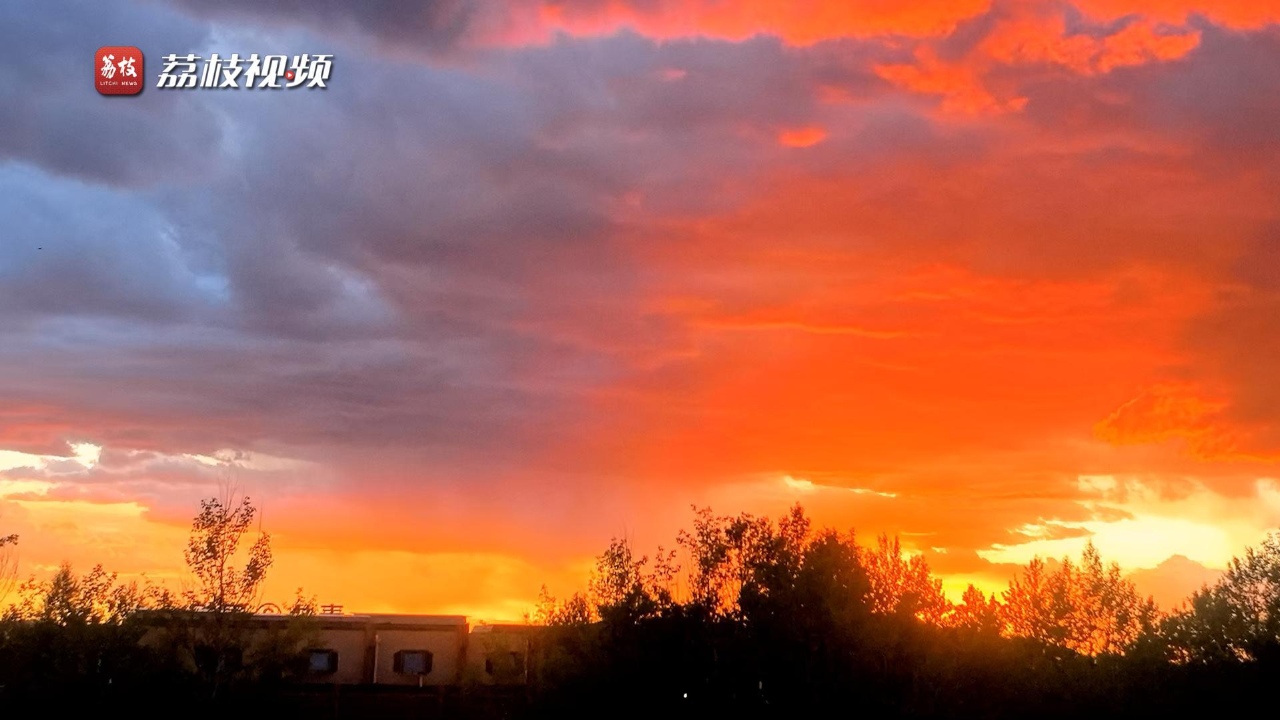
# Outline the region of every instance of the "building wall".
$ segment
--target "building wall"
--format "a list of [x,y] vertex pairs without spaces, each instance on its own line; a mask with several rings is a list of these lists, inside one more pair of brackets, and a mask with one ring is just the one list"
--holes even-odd
[[[466,636],[466,625],[453,629],[423,629],[375,626],[374,630],[377,647],[376,684],[383,685],[432,686],[457,684],[460,677],[460,661],[464,651]],[[421,676],[396,673],[394,669],[394,656],[397,651],[426,650],[432,652],[432,669],[427,675]]]
[[306,645],[307,649],[324,649],[333,650],[338,653],[337,669],[335,673],[315,677],[313,681],[326,683],[357,684],[366,682],[368,666],[368,643],[366,630],[362,627],[340,628],[323,628]]
[[[480,626],[472,633],[464,616],[389,615],[323,615],[314,619],[300,648],[304,650],[330,650],[337,653],[336,672],[311,674],[305,681],[314,684],[365,685],[422,687],[457,685],[463,682],[485,684],[518,684],[527,682],[529,664],[533,662],[531,627],[515,625]],[[430,673],[422,675],[395,672],[395,656],[398,651],[428,650],[433,656]],[[278,615],[257,615],[247,621],[247,628],[258,642],[273,633],[284,631],[291,619]],[[164,636],[166,623],[175,622],[173,617],[155,612],[152,626],[143,637],[144,645]]]

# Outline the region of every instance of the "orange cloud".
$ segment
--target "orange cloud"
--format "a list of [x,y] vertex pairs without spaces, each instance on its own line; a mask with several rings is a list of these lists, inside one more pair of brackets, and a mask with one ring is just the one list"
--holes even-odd
[[[691,37],[708,37],[738,41],[760,34],[773,35],[800,47],[831,39],[891,36],[920,38],[946,35],[965,22],[982,18],[994,12],[1025,11],[1036,8],[1055,9],[1054,3],[995,4],[985,0],[906,2],[837,3],[812,0],[784,3],[755,0],[728,3],[715,0],[660,0],[656,3],[619,0],[597,3],[579,3],[551,1],[537,3],[533,13],[518,11],[506,26],[505,41],[544,41],[549,33],[565,33],[576,36],[608,35],[624,29],[661,40]],[[1091,18],[1108,22],[1136,16],[1144,18],[1142,24],[1158,23],[1183,27],[1194,14],[1234,28],[1258,28],[1280,19],[1280,11],[1267,2],[1207,2],[1203,0],[1079,0],[1071,4]],[[1060,56],[1097,54],[1098,48],[1084,37],[1055,43],[1051,55]],[[1177,51],[1162,40],[1164,51]],[[1042,44],[1046,38],[1036,37],[1031,44]]]
[[1021,110],[1028,100],[1024,97],[997,98],[985,85],[979,70],[966,64],[940,61],[934,51],[925,45],[916,50],[914,62],[905,64],[884,64],[876,67],[877,74],[886,80],[916,93],[939,96],[944,99],[943,111],[974,115]]
[[1146,20],[1132,21],[1113,33],[1099,36],[1082,33],[1070,34],[1063,15],[1027,13],[1000,21],[979,47],[981,53],[995,61],[1008,64],[1029,64],[1042,63],[1061,66],[1082,74],[1106,73],[1118,67],[1173,60],[1184,56],[1199,44],[1199,33],[1194,31],[1177,32],[1173,31],[1158,32],[1154,23]]
[[1280,9],[1273,2],[1252,0],[1220,0],[1212,2],[1205,0],[1073,0],[1073,5],[1091,16],[1108,19],[1116,19],[1138,14],[1163,23],[1183,24],[1193,15],[1199,15],[1231,27],[1241,29],[1257,28],[1280,20]]
[[564,32],[577,36],[611,34],[625,28],[658,39],[706,36],[740,41],[758,34],[775,35],[795,45],[806,45],[834,38],[888,35],[928,36],[949,32],[961,21],[976,16],[988,8],[989,0],[927,0],[920,2],[835,3],[810,0],[783,3],[766,0],[748,0],[740,2],[721,2],[717,0],[661,0],[657,2],[631,2],[613,0],[601,3],[546,2],[540,4],[536,21],[541,31]]
[[804,127],[780,131],[778,141],[782,146],[798,148],[810,147],[823,141],[827,136],[827,132],[821,127]]
[[1201,459],[1224,459],[1238,456],[1237,442],[1218,421],[1227,403],[1203,399],[1192,386],[1181,385],[1160,385],[1148,389],[1119,407],[1095,426],[1095,434],[1101,439],[1116,444],[1136,444],[1164,442],[1173,439],[1183,439],[1188,452]]
[[1095,66],[1098,72],[1107,72],[1119,67],[1174,60],[1184,57],[1199,44],[1200,37],[1198,32],[1170,33],[1159,34],[1151,22],[1137,22],[1132,23],[1116,34],[1106,37],[1096,55]]
[[982,39],[962,55],[943,60],[930,41],[924,41],[916,48],[914,62],[903,64],[881,64],[875,69],[882,78],[915,92],[942,97],[944,111],[973,114],[1022,110],[1028,99],[990,80],[1003,68],[1021,66],[1049,66],[1084,75],[1104,74],[1121,67],[1174,60],[1185,56],[1199,44],[1199,32],[1159,28],[1149,20],[1135,19],[1110,32],[1072,32],[1062,11],[1052,6],[1027,5],[996,17]]

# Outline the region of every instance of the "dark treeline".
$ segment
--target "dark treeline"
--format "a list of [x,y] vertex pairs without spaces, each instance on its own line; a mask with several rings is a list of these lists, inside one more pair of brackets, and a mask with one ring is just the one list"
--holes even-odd
[[692,528],[677,539],[688,568],[675,567],[675,553],[661,551],[652,559],[636,555],[626,541],[615,539],[601,556],[587,590],[561,602],[545,595],[534,619],[548,625],[536,687],[538,706],[551,715],[604,706],[631,715],[714,716],[720,714],[787,717],[804,712],[876,716],[935,717],[1051,717],[1201,712],[1217,713],[1258,702],[1273,703],[1273,689],[1280,676],[1280,537],[1274,536],[1233,562],[1219,582],[1196,593],[1186,606],[1164,615],[1090,545],[1077,562],[1065,557],[1053,570],[1040,559],[1029,563],[997,598],[970,587],[959,604],[949,603],[922,557],[907,557],[896,540],[882,536],[870,547],[859,546],[853,535],[812,527],[799,506],[776,522],[753,516],[719,517],[706,510],[696,512]]
[[[184,552],[188,577],[179,591],[150,583],[122,582],[99,565],[80,575],[66,562],[48,581],[28,580],[16,585],[16,598],[0,614],[0,717],[68,716],[77,712],[100,712],[109,708],[137,715],[192,716],[215,715],[228,708],[264,712],[272,708],[280,691],[304,676],[305,660],[299,653],[311,631],[308,621],[316,612],[314,602],[299,596],[283,607],[290,619],[269,632],[250,633],[248,621],[261,606],[260,590],[272,560],[269,535],[254,530],[255,509],[248,498],[227,498],[202,500]],[[13,563],[6,578],[0,578],[0,590],[13,589]],[[19,538],[6,536],[5,549],[12,549]]]
[[[1090,545],[1077,560],[1032,561],[995,597],[970,587],[959,604],[948,601],[923,558],[905,553],[895,539],[883,536],[864,546],[850,533],[813,528],[799,506],[777,521],[752,515],[720,516],[701,509],[671,549],[644,557],[616,538],[601,555],[583,591],[559,601],[545,593],[529,620],[541,625],[526,688],[497,704],[482,691],[463,692],[445,714],[475,716],[592,717],[794,717],[802,712],[877,717],[1045,717],[1212,713],[1271,705],[1280,672],[1280,536],[1272,536],[1234,561],[1218,582],[1197,592],[1184,606],[1164,614]],[[98,567],[81,576],[66,566],[47,582],[24,582],[0,626],[0,707],[64,708],[78,704],[164,710],[286,713],[304,669],[300,658],[315,605],[299,596],[287,609],[297,620],[271,636],[250,639],[243,622],[258,605],[260,584],[271,563],[269,538],[260,533],[251,545],[253,509],[249,503],[209,500],[195,519],[185,557],[194,580],[181,593],[119,581]]]

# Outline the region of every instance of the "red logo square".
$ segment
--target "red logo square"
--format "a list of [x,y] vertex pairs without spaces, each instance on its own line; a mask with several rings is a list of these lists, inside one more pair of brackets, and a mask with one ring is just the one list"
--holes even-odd
[[109,46],[100,48],[96,52],[94,69],[95,85],[99,93],[106,95],[134,95],[143,90],[144,60],[142,52],[137,47],[123,46]]

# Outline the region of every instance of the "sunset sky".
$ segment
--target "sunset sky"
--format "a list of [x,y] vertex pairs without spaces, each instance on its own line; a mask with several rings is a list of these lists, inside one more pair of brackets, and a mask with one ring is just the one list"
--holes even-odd
[[[185,533],[200,500],[230,482],[259,504],[276,550],[268,594],[288,598],[297,587],[354,611],[444,612],[517,619],[545,584],[558,596],[584,585],[593,557],[617,534],[650,551],[689,523],[691,505],[775,515],[800,501],[821,525],[898,534],[957,592],[970,582],[996,590],[1030,557],[1077,552],[1089,538],[1167,608],[1280,522],[1280,1],[1183,0],[764,2],[757,0],[513,0],[56,3],[0,3],[0,218],[0,534],[19,532],[21,573],[45,576],[63,560],[181,586]],[[334,54],[329,88],[309,91],[157,90],[162,54]],[[135,44],[147,55],[146,90],[137,97],[101,97],[89,78],[96,48]]]

